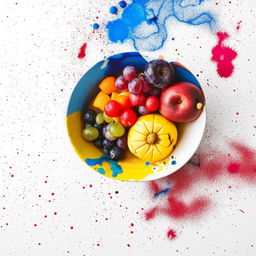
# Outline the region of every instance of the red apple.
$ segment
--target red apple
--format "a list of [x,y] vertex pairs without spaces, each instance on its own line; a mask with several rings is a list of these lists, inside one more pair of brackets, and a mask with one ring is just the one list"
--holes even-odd
[[160,113],[169,120],[175,122],[189,122],[194,120],[198,118],[202,112],[205,101],[204,95],[202,90],[193,84],[186,82],[180,82],[173,85],[163,90],[160,100]]

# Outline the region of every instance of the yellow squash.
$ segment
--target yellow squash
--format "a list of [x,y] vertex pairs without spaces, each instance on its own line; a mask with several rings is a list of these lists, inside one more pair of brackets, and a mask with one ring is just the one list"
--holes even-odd
[[128,135],[128,145],[129,149],[133,154],[139,158],[144,161],[151,162],[156,162],[164,159],[172,153],[173,148],[177,141],[177,135],[178,137],[177,129],[174,123],[171,122],[162,116],[158,114],[148,114],[150,115],[141,116],[137,121],[130,129]]

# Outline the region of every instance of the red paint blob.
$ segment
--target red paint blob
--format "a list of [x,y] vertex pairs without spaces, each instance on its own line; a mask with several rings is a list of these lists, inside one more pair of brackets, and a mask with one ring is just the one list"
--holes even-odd
[[171,229],[169,231],[168,229],[167,236],[170,240],[176,239],[175,238],[177,237],[176,232],[175,230]]
[[80,58],[80,59],[85,57],[86,55],[86,51],[87,45],[85,42],[80,48],[79,52],[77,57]]
[[237,56],[237,55],[236,51],[235,51],[229,47],[223,45],[223,42],[230,36],[225,32],[217,32],[218,42],[218,43],[212,50],[212,56],[211,60],[217,63],[217,73],[218,73],[220,77],[227,78],[231,76],[234,70],[234,66],[232,62]]

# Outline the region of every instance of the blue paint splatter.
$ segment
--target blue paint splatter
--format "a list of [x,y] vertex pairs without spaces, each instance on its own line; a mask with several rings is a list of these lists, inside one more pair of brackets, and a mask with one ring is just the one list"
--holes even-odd
[[116,7],[114,6],[112,6],[109,11],[111,14],[117,14],[117,10],[118,11]]
[[125,8],[127,5],[128,4],[124,1],[120,1],[119,4],[119,5],[121,8]]
[[98,172],[102,174],[105,174],[105,170],[102,168],[98,168]]
[[99,28],[99,24],[98,23],[94,23],[92,27],[94,28],[92,29],[98,29]]
[[168,187],[154,194],[153,198],[156,198],[160,196],[161,195],[166,195],[171,189],[171,187]]
[[166,25],[166,21],[172,16],[180,22],[195,26],[206,24],[211,30],[215,30],[216,22],[214,16],[210,11],[204,11],[200,8],[205,0],[161,0],[157,1],[153,0],[134,0],[129,6],[125,8],[120,19],[108,22],[107,27],[109,40],[113,42],[123,42],[128,39],[132,40],[136,50],[141,50],[154,51],[160,49],[164,44],[168,35]]
[[[118,163],[119,162],[110,159],[106,156],[104,155],[99,158],[91,159],[89,158],[85,159],[85,161],[89,166],[93,166],[98,165],[102,166],[103,162],[105,161],[109,163],[110,164],[110,168],[112,172],[112,177],[116,177],[119,174],[123,173],[123,171],[121,167]],[[104,173],[101,174],[106,174],[103,168],[99,168],[98,170],[100,173],[100,169],[102,169],[104,172]]]
[[145,162],[146,167],[147,166],[150,165],[150,162]]
[[173,165],[177,164],[176,163],[176,161],[174,160],[170,163]]

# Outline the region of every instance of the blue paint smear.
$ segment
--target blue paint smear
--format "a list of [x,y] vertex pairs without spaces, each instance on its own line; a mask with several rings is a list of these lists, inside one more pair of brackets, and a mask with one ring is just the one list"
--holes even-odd
[[170,163],[173,165],[177,164],[176,163],[176,161],[174,160]]
[[147,166],[150,165],[150,162],[145,162],[146,167]]
[[139,51],[154,51],[160,49],[164,44],[168,35],[166,25],[166,21],[171,17],[172,17],[179,21],[188,25],[196,26],[201,25],[207,25],[212,32],[216,27],[216,21],[213,14],[209,11],[202,11],[202,5],[206,0],[133,0],[131,4],[123,10],[121,18],[113,21],[108,22],[107,26],[108,36],[111,42],[120,42],[122,43],[130,38],[133,42],[135,49]]
[[105,174],[105,170],[103,168],[99,168],[98,171],[99,173],[104,174]]
[[[102,166],[103,162],[105,161],[109,163],[110,164],[110,168],[112,172],[112,177],[116,177],[119,174],[123,173],[123,171],[121,167],[118,163],[119,162],[110,159],[106,156],[104,155],[99,158],[91,159],[89,158],[85,159],[85,161],[89,166],[93,166],[98,165]],[[102,174],[106,174],[103,168],[100,168],[97,170],[100,172],[100,169],[102,169],[104,172],[104,173],[101,172]]]
[[153,198],[156,198],[160,196],[161,195],[166,195],[171,189],[171,187],[168,187],[164,189],[159,192],[154,194]]

